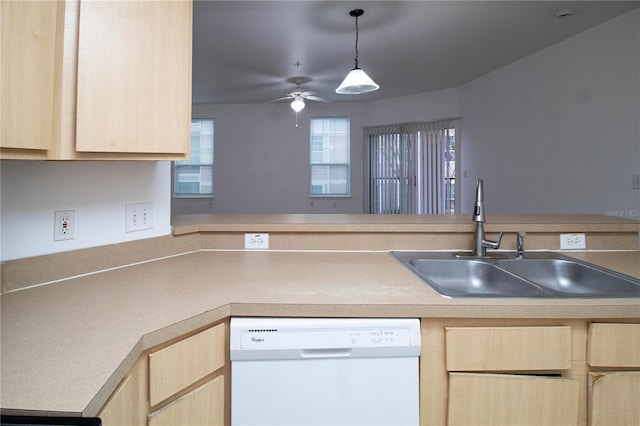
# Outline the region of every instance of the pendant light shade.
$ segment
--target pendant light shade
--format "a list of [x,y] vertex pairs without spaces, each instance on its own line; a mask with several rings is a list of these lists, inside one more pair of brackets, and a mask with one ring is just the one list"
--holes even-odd
[[366,72],[359,68],[358,55],[358,38],[359,34],[358,27],[358,17],[363,15],[364,11],[361,9],[355,9],[350,12],[350,16],[355,18],[356,35],[355,42],[355,66],[346,77],[336,90],[336,93],[341,94],[358,94],[370,92],[379,89],[379,85],[374,82],[366,73]]
[[337,89],[336,92],[340,94],[359,94],[377,90],[379,87],[366,73],[366,72],[359,68],[355,68],[349,72],[349,73]]
[[300,112],[305,107],[305,103],[302,97],[298,96],[295,96],[295,97],[291,104],[291,108],[296,112]]

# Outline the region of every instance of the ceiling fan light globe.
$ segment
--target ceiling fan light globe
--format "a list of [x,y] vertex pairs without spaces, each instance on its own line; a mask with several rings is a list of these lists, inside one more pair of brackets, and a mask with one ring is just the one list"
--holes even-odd
[[291,108],[296,112],[300,112],[305,106],[304,100],[300,97],[296,97],[292,102],[291,104]]
[[353,68],[345,78],[336,90],[336,93],[341,94],[360,94],[370,92],[379,89],[379,85],[374,82],[366,73],[366,72],[359,68]]

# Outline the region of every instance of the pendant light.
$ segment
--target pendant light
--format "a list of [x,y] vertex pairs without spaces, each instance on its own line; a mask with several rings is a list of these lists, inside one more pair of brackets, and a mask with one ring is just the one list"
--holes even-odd
[[359,68],[358,55],[358,37],[359,33],[358,28],[358,17],[363,15],[364,11],[361,9],[355,9],[349,12],[349,15],[355,18],[356,35],[355,42],[355,67],[349,73],[340,85],[336,90],[336,93],[341,94],[358,94],[370,92],[379,89],[379,85],[374,82],[366,73],[366,72]]

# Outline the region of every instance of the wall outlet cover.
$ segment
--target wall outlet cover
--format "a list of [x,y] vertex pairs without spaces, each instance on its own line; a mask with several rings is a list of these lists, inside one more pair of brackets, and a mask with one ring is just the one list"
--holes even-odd
[[245,249],[269,249],[269,233],[245,233]]
[[577,233],[573,234],[560,234],[560,249],[565,250],[569,250],[586,249],[586,238],[584,233]]
[[70,240],[74,238],[75,228],[75,210],[67,210],[63,211],[54,211],[54,241],[59,241]]

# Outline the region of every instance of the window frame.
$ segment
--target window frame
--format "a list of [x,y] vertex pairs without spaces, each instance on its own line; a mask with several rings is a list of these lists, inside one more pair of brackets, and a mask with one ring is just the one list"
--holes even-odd
[[[309,198],[351,198],[351,121],[349,116],[318,116],[316,117],[311,117],[309,123]],[[333,119],[341,119],[346,120],[347,127],[346,132],[347,141],[346,142],[346,156],[347,162],[313,162],[314,153],[313,146],[318,144],[317,140],[313,137],[319,134],[313,132],[313,120],[331,120]],[[327,167],[329,171],[331,166],[338,167],[346,167],[346,173],[345,181],[346,188],[346,192],[313,193],[314,182],[313,180],[314,166]],[[329,133],[322,133],[323,137]],[[322,145],[324,151],[324,142]]]
[[[215,154],[215,119],[210,117],[199,118],[195,117],[190,120],[192,124],[196,121],[211,121],[213,128],[212,138],[213,138],[212,146],[211,163],[205,163],[201,162],[197,163],[191,163],[191,159],[187,160],[172,161],[172,198],[181,199],[214,199],[214,178],[213,174],[214,170]],[[202,194],[198,193],[176,193],[177,181],[177,172],[178,168],[187,166],[185,167],[196,166],[200,167],[205,166],[211,166],[211,193],[206,193]],[[192,150],[190,153],[190,158],[193,158],[194,154]],[[193,148],[193,144],[191,144],[191,151]],[[190,138],[192,136],[190,130]]]

